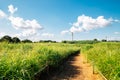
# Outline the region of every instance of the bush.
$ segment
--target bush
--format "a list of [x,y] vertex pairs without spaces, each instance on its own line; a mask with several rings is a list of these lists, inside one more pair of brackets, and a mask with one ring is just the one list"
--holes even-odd
[[6,35],[2,37],[0,41],[2,42],[6,42],[10,43],[13,42],[12,38],[10,36]]
[[24,43],[32,43],[32,41],[27,39],[21,41]]
[[13,37],[12,41],[14,42],[12,43],[19,43],[20,41],[20,39],[16,37]]

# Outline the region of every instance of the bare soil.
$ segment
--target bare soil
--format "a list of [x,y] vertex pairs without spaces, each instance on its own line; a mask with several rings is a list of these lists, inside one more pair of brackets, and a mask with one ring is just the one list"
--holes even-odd
[[61,66],[59,71],[58,69],[58,71],[53,73],[49,78],[49,79],[46,80],[103,80],[100,75],[96,73],[97,74],[93,74],[93,68],[91,64],[86,62],[85,63],[85,59],[83,55],[82,54],[78,54],[78,55],[73,56],[67,61],[62,65]]

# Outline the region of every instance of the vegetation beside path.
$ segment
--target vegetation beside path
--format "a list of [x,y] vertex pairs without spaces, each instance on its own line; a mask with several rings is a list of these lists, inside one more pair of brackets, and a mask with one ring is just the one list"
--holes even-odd
[[73,44],[62,44],[56,43],[58,44],[50,43],[43,44],[41,43],[21,43],[17,44],[5,43],[0,43],[0,80],[33,80],[34,76],[38,73],[45,69],[46,66],[55,66],[59,65],[59,62],[70,55],[75,53],[76,51],[80,50],[80,47],[78,47]]
[[9,80],[29,80],[33,79],[36,74],[42,71],[47,67],[45,66],[59,66],[59,62],[60,62],[66,58],[70,55],[77,51],[81,48],[81,52],[85,55],[86,59],[86,61],[90,62],[93,66],[93,67],[96,72],[99,72],[109,80],[120,80],[120,42],[106,42],[88,43],[66,43],[13,43],[1,42],[0,45],[0,80],[8,79]]
[[103,42],[105,43],[90,44],[89,44],[82,46],[82,52],[86,55],[87,59],[87,61],[92,63],[95,69],[95,71],[97,71],[101,73],[103,75],[109,80],[120,80],[120,43],[118,42]]

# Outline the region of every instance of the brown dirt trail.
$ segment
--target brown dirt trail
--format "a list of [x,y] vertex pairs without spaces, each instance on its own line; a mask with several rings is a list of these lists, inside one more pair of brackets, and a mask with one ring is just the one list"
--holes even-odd
[[51,80],[103,80],[100,75],[96,73],[97,74],[93,74],[93,68],[90,63],[85,62],[85,59],[83,55],[81,54],[77,54],[79,55],[74,55],[76,56],[72,57],[66,62],[62,65],[63,67],[62,66],[61,71],[57,72],[50,78],[48,79]]

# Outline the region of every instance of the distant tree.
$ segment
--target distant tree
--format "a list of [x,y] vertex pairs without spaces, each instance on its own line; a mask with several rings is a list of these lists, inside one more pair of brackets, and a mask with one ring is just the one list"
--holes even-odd
[[92,40],[95,41],[99,41],[96,39]]
[[52,43],[56,43],[56,41],[48,40],[41,40],[38,42],[43,43],[50,43],[48,42]]
[[24,43],[32,43],[32,41],[27,39],[21,41]]
[[1,42],[2,42],[1,38],[0,41]]
[[7,35],[6,35],[2,37],[1,40],[3,42],[11,42],[9,43],[13,42],[11,37]]
[[66,43],[68,42],[64,40],[63,42],[62,40],[62,43]]
[[14,44],[15,43],[19,43],[20,41],[20,39],[16,37],[14,37],[12,39]]
[[95,41],[99,41],[96,39],[92,40]]
[[107,42],[107,40],[103,39],[102,42]]
[[57,43],[57,41],[52,41],[52,43]]

